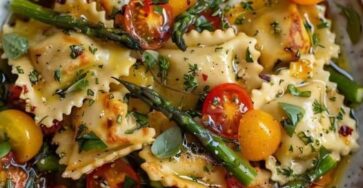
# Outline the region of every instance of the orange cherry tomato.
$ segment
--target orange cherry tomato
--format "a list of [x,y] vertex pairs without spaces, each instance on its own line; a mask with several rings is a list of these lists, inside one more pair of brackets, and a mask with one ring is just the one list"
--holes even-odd
[[140,188],[141,186],[141,181],[139,177],[130,165],[126,163],[123,159],[119,159],[112,163],[106,164],[98,168],[88,175],[87,176],[87,188],[101,188],[106,186],[110,188],[114,188],[123,187],[127,180],[125,179],[129,178],[129,181],[132,181],[132,183],[128,185],[135,188]]
[[134,38],[139,41],[142,48],[145,49],[156,49],[161,47],[162,43],[166,41],[170,36],[170,32],[173,18],[171,8],[169,4],[152,5],[151,0],[140,1],[136,0],[131,0],[127,6],[126,4],[123,14],[116,15],[116,25],[120,25]]
[[244,114],[240,122],[238,138],[239,138],[240,146],[242,154],[245,158],[251,161],[257,161],[265,159],[276,151],[280,143],[281,139],[281,124],[277,121],[269,114],[260,110],[251,110]]
[[293,2],[297,4],[304,5],[312,5],[317,4],[324,1],[325,0],[290,0]]
[[253,109],[253,105],[250,97],[247,92],[244,88],[237,84],[231,83],[226,83],[217,86],[213,88],[206,98],[203,105],[202,112],[202,119],[203,125],[218,134],[226,138],[237,139],[238,132],[239,122],[243,114],[249,110]]

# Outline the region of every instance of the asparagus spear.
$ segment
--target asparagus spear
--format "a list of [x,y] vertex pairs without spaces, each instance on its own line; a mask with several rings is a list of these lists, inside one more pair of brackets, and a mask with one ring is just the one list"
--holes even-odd
[[97,25],[89,23],[86,19],[79,19],[66,14],[59,13],[50,9],[45,8],[41,6],[31,2],[27,0],[11,0],[10,5],[13,12],[23,16],[31,18],[47,24],[55,26],[64,29],[73,30],[87,35],[93,37],[114,41],[118,43],[126,46],[133,49],[140,49],[138,42],[133,39],[130,35],[121,30],[117,29],[109,29],[105,28],[102,24],[97,24]]
[[256,176],[256,172],[254,168],[245,160],[240,157],[223,142],[222,138],[210,132],[206,129],[193,120],[192,117],[187,114],[182,112],[178,109],[165,100],[157,93],[153,90],[145,87],[141,87],[125,81],[115,78],[114,78],[122,84],[129,90],[132,95],[139,98],[151,106],[155,109],[160,111],[165,114],[169,118],[174,120],[181,128],[193,134],[200,140],[202,144],[209,152],[213,153],[216,158],[221,161],[228,170],[233,173],[234,176],[245,185],[249,185],[253,181]]
[[199,0],[195,5],[188,9],[188,10],[177,17],[172,30],[172,40],[181,50],[185,51],[187,47],[183,38],[184,33],[186,33],[187,29],[196,22],[197,19],[202,12],[210,8],[214,8],[219,5],[220,0]]
[[320,150],[318,158],[316,161],[315,167],[306,172],[307,173],[303,175],[299,178],[291,182],[290,182],[285,186],[282,188],[307,188],[309,185],[317,180],[328,172],[336,167],[337,163],[337,161],[332,158],[330,154],[326,148],[322,147]]
[[344,95],[346,100],[349,102],[353,104],[358,104],[363,102],[363,87],[353,80],[353,78],[347,72],[343,70],[333,63],[331,63],[326,67],[330,74],[330,81],[337,83],[337,86],[340,92]]

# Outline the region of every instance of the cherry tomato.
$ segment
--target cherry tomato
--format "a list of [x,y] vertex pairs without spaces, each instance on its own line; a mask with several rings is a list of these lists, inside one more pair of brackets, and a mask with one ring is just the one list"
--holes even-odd
[[5,110],[0,112],[0,131],[4,131],[9,139],[12,150],[15,154],[15,158],[18,163],[22,163],[26,162],[35,156],[39,151],[42,145],[43,141],[43,137],[41,129],[30,116],[23,112],[18,110]]
[[227,175],[225,179],[226,179],[226,182],[227,188],[245,188],[241,182],[237,180],[234,176],[230,175]]
[[172,13],[171,8],[169,4],[156,5],[152,5],[151,0],[140,1],[136,0],[131,0],[129,4],[125,6],[124,13],[116,16],[116,25],[122,25],[127,32],[134,38],[139,41],[142,48],[145,49],[156,49],[161,47],[162,43],[166,41],[170,36],[170,31],[172,23]]
[[125,182],[126,178],[128,178],[132,179],[135,184],[131,187],[140,188],[140,178],[132,168],[131,166],[121,159],[119,159],[112,163],[106,164],[98,168],[91,173],[92,174],[87,175],[87,188],[99,188],[103,187],[107,185],[107,187],[114,188],[123,187],[123,186]]
[[203,105],[202,112],[202,121],[204,125],[213,131],[224,137],[228,138],[237,139],[238,132],[239,122],[243,114],[249,110],[253,109],[253,105],[251,99],[248,94],[246,90],[237,84],[231,83],[226,83],[217,86],[213,88],[206,98]]
[[11,182],[13,186],[15,187],[13,188],[21,188],[25,187],[25,186],[28,176],[27,174],[22,168],[11,165],[14,158],[14,154],[11,152],[8,154],[0,159],[0,182],[12,181]]
[[280,143],[281,139],[281,124],[277,121],[269,114],[260,110],[251,110],[244,114],[240,122],[239,131],[238,135],[242,154],[246,159],[253,161],[257,161],[265,159],[276,151]]
[[293,2],[297,4],[304,5],[312,5],[317,4],[324,1],[325,0],[290,0]]

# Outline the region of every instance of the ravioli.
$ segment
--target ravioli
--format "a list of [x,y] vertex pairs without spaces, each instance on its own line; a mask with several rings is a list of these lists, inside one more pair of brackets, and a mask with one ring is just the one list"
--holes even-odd
[[[356,129],[356,122],[350,116],[350,109],[343,104],[344,97],[337,93],[336,85],[329,81],[329,73],[323,70],[322,64],[310,57],[314,67],[311,78],[305,80],[294,78],[289,70],[283,70],[277,75],[271,75],[271,82],[265,82],[260,90],[255,90],[251,93],[255,108],[263,110],[271,114],[276,120],[281,121],[286,117],[278,102],[282,102],[299,106],[305,110],[305,114],[296,126],[295,133],[291,137],[284,131],[280,147],[275,154],[266,159],[266,166],[272,173],[271,179],[280,183],[284,184],[293,178],[293,176],[287,176],[280,172],[286,169],[292,170],[293,175],[298,175],[303,173],[308,169],[312,167],[320,147],[324,147],[331,151],[333,156],[336,160],[340,160],[341,156],[347,155],[358,148],[357,140],[358,138],[358,133]],[[311,91],[311,97],[303,97],[293,96],[286,91],[288,84],[294,84],[299,90],[306,91]],[[342,126],[346,126],[353,130],[352,134],[348,136],[343,136],[338,133]],[[304,60],[308,61],[309,57]]]
[[153,156],[149,147],[145,147],[139,154],[145,161],[141,166],[142,169],[145,170],[149,177],[153,181],[159,181],[165,186],[171,187],[173,186],[185,188],[222,187],[226,187],[225,177],[226,175],[226,170],[220,166],[216,166],[207,158],[205,156],[191,153],[183,152],[174,158],[161,160]]
[[54,10],[59,12],[66,13],[75,17],[80,18],[86,19],[88,21],[94,24],[99,24],[99,23],[103,24],[106,28],[113,28],[114,24],[113,20],[110,20],[106,19],[106,12],[102,10],[97,10],[98,4],[96,1],[78,0],[64,0],[66,1],[59,3],[61,2],[56,1],[54,8]]
[[[100,93],[95,100],[86,102],[82,107],[74,110],[70,117],[73,128],[57,133],[52,142],[58,145],[57,153],[61,156],[60,164],[66,164],[66,169],[63,174],[63,177],[69,177],[74,179],[78,179],[83,174],[89,173],[96,168],[103,165],[103,164],[111,162],[132,152],[132,151],[141,149],[143,145],[151,143],[155,134],[155,130],[153,128],[141,127],[140,128],[132,114],[128,114],[127,106],[122,100],[123,95],[118,92],[114,93]],[[98,150],[80,151],[80,147],[76,139],[77,132],[79,132],[82,125],[89,131],[93,133],[108,146],[103,150]]]
[[[86,98],[93,99],[97,94],[99,90],[105,91],[109,91],[109,84],[115,81],[110,77],[128,76],[130,67],[134,64],[135,60],[129,56],[130,50],[119,47],[112,44],[95,41],[83,35],[71,32],[67,34],[56,29],[52,29],[43,24],[39,24],[35,20],[28,23],[17,22],[15,27],[6,29],[7,32],[23,33],[22,29],[26,27],[33,28],[34,34],[25,35],[29,42],[29,53],[17,60],[9,60],[9,63],[12,67],[12,73],[19,75],[15,84],[23,88],[20,98],[26,100],[26,110],[31,113],[35,114],[35,121],[48,127],[52,126],[54,121],[61,121],[64,114],[70,114],[73,106],[80,107]],[[29,25],[33,23],[37,23],[34,25]],[[39,26],[39,28],[33,27]]]
[[[189,48],[184,52],[178,49],[168,48],[163,48],[158,51],[160,55],[167,57],[170,61],[170,66],[166,82],[166,86],[159,89],[166,98],[172,101],[177,105],[194,107],[196,99],[194,95],[190,95],[190,90],[186,91],[185,84],[185,75],[191,72],[190,67],[193,66],[197,67],[195,80],[198,85],[192,93],[202,92],[205,87],[213,88],[215,86],[222,83],[230,83],[235,82],[239,83],[249,91],[260,86],[261,82],[259,74],[262,70],[262,66],[257,61],[260,54],[255,48],[256,40],[242,33],[234,34],[233,30],[230,29],[225,31],[218,30],[214,32],[204,31],[200,33],[193,31],[184,37]],[[190,104],[183,104],[183,101],[188,101]]]

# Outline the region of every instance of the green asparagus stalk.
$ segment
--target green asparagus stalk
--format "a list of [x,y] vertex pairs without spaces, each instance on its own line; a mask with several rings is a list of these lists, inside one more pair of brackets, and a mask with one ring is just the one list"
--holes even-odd
[[358,104],[363,102],[363,87],[353,80],[353,78],[347,72],[343,70],[333,63],[331,63],[326,67],[330,74],[330,81],[337,83],[337,86],[340,92],[344,95],[346,100],[349,102],[353,104]]
[[335,168],[337,164],[337,161],[333,159],[329,152],[324,147],[320,149],[319,155],[317,161],[316,159],[315,167],[311,169],[297,179],[288,183],[284,188],[305,188],[309,187],[310,184],[316,181],[321,177],[331,170]]
[[10,5],[13,12],[23,16],[31,18],[47,24],[52,25],[64,29],[77,31],[87,35],[93,37],[114,41],[118,43],[126,46],[133,49],[140,49],[138,42],[133,39],[130,35],[121,30],[117,29],[111,29],[105,28],[103,24],[90,24],[87,20],[73,17],[73,16],[57,12],[43,7],[27,0],[11,0]]
[[172,40],[181,50],[185,51],[187,47],[183,38],[184,33],[186,33],[189,27],[194,24],[201,13],[206,10],[210,8],[215,8],[213,7],[217,6],[220,1],[218,0],[199,0],[195,5],[188,9],[188,10],[177,17],[172,30]]
[[245,160],[240,157],[223,142],[222,138],[212,133],[194,121],[192,117],[173,106],[169,102],[165,100],[157,93],[153,90],[145,87],[141,87],[125,81],[115,78],[114,78],[122,84],[129,90],[131,94],[137,97],[145,102],[155,109],[160,111],[168,117],[173,120],[183,129],[191,133],[197,137],[205,148],[214,155],[217,159],[221,161],[226,168],[240,181],[245,185],[249,185],[253,181],[256,176],[256,170]]

